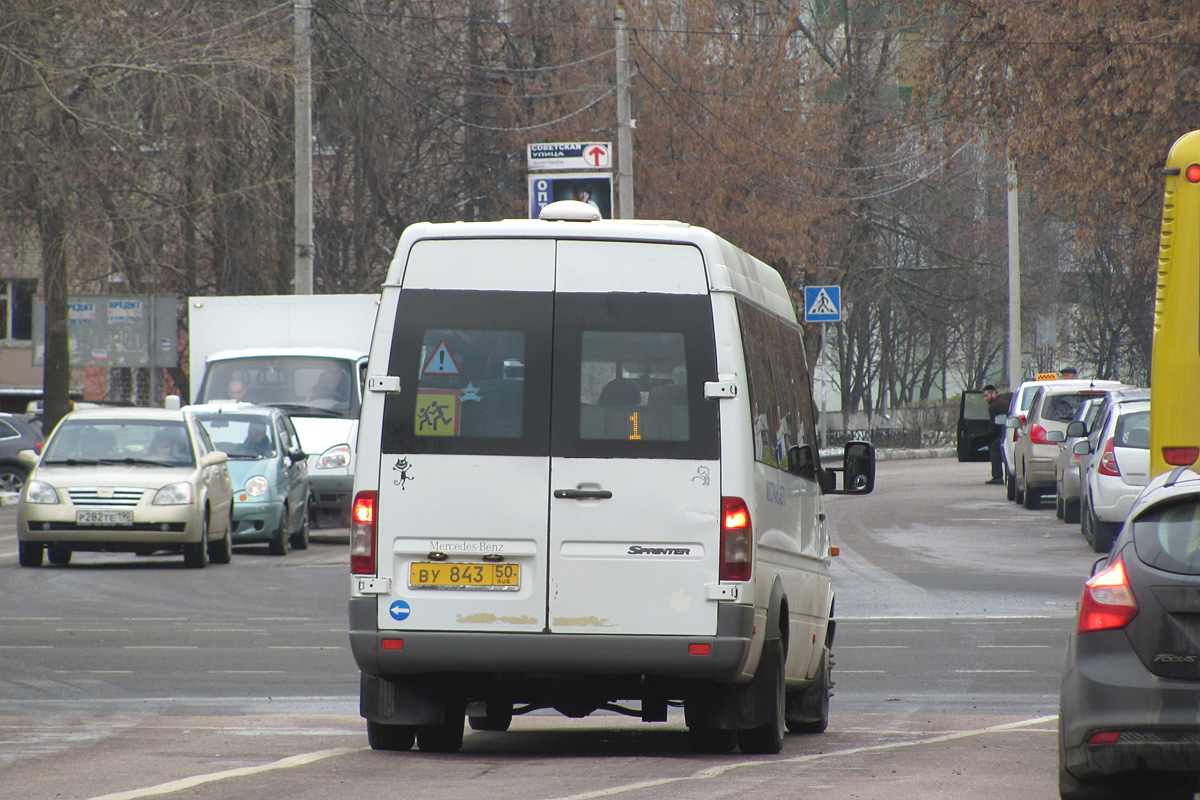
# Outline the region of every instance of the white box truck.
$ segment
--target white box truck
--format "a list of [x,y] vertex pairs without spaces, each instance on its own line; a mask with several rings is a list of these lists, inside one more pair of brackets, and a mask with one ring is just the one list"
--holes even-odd
[[189,361],[193,403],[206,403],[222,400],[242,400],[285,409],[294,422],[303,450],[309,454],[312,523],[318,527],[346,527],[351,503],[362,381],[379,298],[374,294],[197,297],[189,298]]

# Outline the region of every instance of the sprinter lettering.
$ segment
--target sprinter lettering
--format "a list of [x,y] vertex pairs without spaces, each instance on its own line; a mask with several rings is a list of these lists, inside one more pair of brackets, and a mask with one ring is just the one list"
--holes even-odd
[[626,554],[635,555],[690,555],[690,548],[680,547],[649,547],[637,545],[631,545]]

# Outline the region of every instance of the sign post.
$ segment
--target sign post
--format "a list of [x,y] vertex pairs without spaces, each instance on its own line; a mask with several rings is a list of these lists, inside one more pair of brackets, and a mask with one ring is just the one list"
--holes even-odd
[[829,367],[826,352],[826,323],[841,321],[841,305],[840,286],[805,286],[805,301],[804,314],[806,323],[821,323],[821,346],[819,356],[819,362],[822,367],[821,449],[827,447],[827,433],[828,427],[826,402],[829,377]]

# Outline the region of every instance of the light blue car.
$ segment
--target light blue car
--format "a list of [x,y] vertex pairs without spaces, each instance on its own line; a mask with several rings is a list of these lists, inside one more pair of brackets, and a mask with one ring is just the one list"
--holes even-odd
[[264,542],[273,555],[286,555],[291,548],[306,550],[309,542],[309,504],[310,490],[306,455],[290,418],[280,409],[256,406],[248,403],[220,403],[191,406],[192,411],[203,426],[214,446],[228,454],[228,469],[234,492],[232,519],[232,541],[234,545]]

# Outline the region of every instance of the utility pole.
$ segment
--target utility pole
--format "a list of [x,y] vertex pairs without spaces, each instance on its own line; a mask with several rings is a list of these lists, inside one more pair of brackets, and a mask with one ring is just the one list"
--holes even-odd
[[312,179],[312,84],[311,61],[311,0],[293,0],[294,17],[295,75],[294,102],[295,175],[294,186],[294,224],[295,233],[294,294],[312,294],[314,253],[313,240]]
[[624,0],[618,0],[615,15],[616,45],[616,85],[618,128],[618,219],[634,219],[634,200],[632,150],[632,131],[637,122],[631,118],[629,91],[631,75],[630,70],[626,16]]
[[1007,176],[1007,235],[1008,257],[1008,374],[1009,388],[1014,389],[1022,382],[1023,374],[1021,360],[1021,296],[1020,275],[1018,193],[1017,176],[1012,159],[1009,156]]

